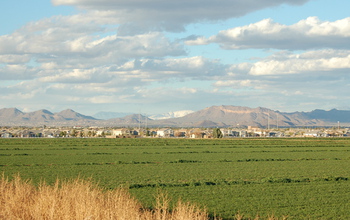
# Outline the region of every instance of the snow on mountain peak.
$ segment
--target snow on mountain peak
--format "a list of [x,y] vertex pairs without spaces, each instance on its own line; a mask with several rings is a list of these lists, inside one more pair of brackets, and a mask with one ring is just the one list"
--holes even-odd
[[182,117],[194,112],[195,111],[189,110],[182,110],[180,111],[170,112],[162,114],[158,114],[149,116],[149,118],[153,119],[154,120],[168,119],[173,118],[177,118]]

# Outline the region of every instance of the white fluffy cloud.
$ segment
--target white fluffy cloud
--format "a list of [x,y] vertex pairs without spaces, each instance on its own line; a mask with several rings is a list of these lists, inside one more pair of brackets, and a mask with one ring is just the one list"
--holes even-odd
[[247,49],[251,48],[266,49],[270,48],[286,50],[300,50],[326,48],[350,48],[350,44],[348,43],[350,40],[350,17],[332,22],[326,21],[321,21],[316,17],[309,17],[308,19],[302,20],[295,24],[289,26],[275,22],[271,19],[267,19],[251,24],[244,26],[221,31],[217,35],[213,36],[208,39],[201,37],[187,41],[187,45],[200,45],[212,43],[218,43],[223,49]]
[[62,62],[62,60],[69,64],[68,56],[76,65],[79,61],[82,63],[96,64],[93,60],[100,64],[103,62],[107,63],[119,61],[118,59],[141,57],[156,57],[186,55],[183,46],[176,42],[172,42],[159,32],[154,32],[131,36],[120,36],[116,34],[111,34],[107,36],[103,36],[107,30],[98,25],[90,25],[87,23],[76,24],[72,23],[67,23],[68,18],[61,18],[59,19],[49,19],[30,24],[10,35],[0,36],[0,60],[6,63],[20,61],[24,62],[32,57],[44,62],[54,61],[57,60]]
[[269,75],[304,74],[315,74],[324,72],[327,73],[348,72],[350,71],[350,50],[321,50],[319,51],[311,51],[299,54],[295,54],[287,52],[280,52],[273,55],[262,60],[258,61],[254,63],[244,63],[236,65],[232,65],[230,71],[231,73],[236,74],[245,73],[250,75],[263,76]]
[[89,20],[81,23],[77,22],[75,16],[70,16],[66,17],[56,17],[31,23],[9,35],[0,36],[0,75],[2,80],[15,80],[40,78],[40,82],[67,82],[74,83],[94,81],[99,82],[109,80],[113,77],[109,70],[115,66],[122,65],[130,60],[146,58],[160,58],[168,56],[175,56],[186,55],[184,46],[178,42],[170,41],[163,33],[157,32],[152,32],[130,36],[120,36],[115,33],[106,33],[109,29],[96,24],[91,24]]

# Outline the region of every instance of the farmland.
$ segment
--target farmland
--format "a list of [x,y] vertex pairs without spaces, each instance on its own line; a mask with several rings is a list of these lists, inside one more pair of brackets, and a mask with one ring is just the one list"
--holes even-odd
[[50,184],[57,179],[72,179],[77,177],[90,178],[106,189],[112,189],[122,186],[127,187],[131,193],[147,207],[152,207],[157,193],[165,192],[176,202],[179,198],[208,208],[209,212],[227,219],[232,219],[238,211],[248,217],[275,215],[276,216],[287,216],[291,219],[348,219],[350,206],[350,139],[343,138],[301,139],[290,138],[282,139],[201,139],[121,139],[85,138],[23,139],[0,139],[0,168],[4,175],[11,177],[18,172],[23,179],[31,178],[36,185],[43,180]]

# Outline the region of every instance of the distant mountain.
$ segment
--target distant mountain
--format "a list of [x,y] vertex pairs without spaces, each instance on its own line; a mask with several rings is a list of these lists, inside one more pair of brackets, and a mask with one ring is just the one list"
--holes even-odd
[[98,120],[93,117],[84,115],[83,115],[74,111],[71,109],[67,109],[55,114],[57,116],[66,120],[96,120]]
[[350,121],[350,117],[349,113],[350,111],[333,109],[328,111],[318,109],[313,111],[305,113],[307,116],[313,119],[317,119],[326,121],[327,122],[336,122],[349,123]]
[[[183,117],[172,119],[163,120],[163,124],[170,124],[182,126],[194,126],[203,121],[211,121],[211,123],[215,123],[221,126],[246,126],[248,125],[260,127],[277,126],[283,127],[296,126],[321,126],[330,125],[335,122],[330,120],[326,121],[311,117],[306,113],[301,112],[289,113],[284,113],[261,107],[254,108],[235,106],[226,106],[212,106],[196,112],[194,112]],[[350,115],[350,111],[347,111],[348,118]],[[337,112],[333,112],[335,115]]]
[[77,123],[83,125],[89,124],[93,124],[98,120],[90,116],[86,116],[76,112],[70,109],[65,110],[58,113],[53,113],[45,109],[32,112],[24,113],[19,110],[15,108],[5,108],[0,110],[0,125],[17,126],[27,126],[50,125],[65,125],[69,126],[74,125]]
[[183,111],[167,112],[169,113],[159,114],[149,116],[149,118],[156,120],[166,119],[182,117],[189,114],[195,112],[191,110],[181,110]]
[[116,126],[138,126],[142,124],[143,128],[148,123],[152,124],[153,120],[147,117],[140,114],[133,114],[121,118],[117,118],[106,120],[106,124],[112,124]]
[[55,120],[54,114],[47,110],[38,110],[38,111],[27,113],[26,113],[21,117],[25,120],[39,122],[46,122],[50,121]]
[[217,123],[209,120],[202,120],[204,121],[194,122],[192,125],[192,127],[227,127],[227,125],[226,124],[221,122]]
[[4,109],[0,109],[0,120],[5,120],[14,119],[20,117],[24,115],[25,114],[16,108],[2,108]]
[[311,126],[335,126],[338,122],[343,126],[349,126],[350,120],[350,111],[333,109],[328,111],[318,109],[310,112],[299,112],[285,113],[261,107],[253,108],[237,106],[224,105],[222,106],[213,106],[194,112],[188,111],[184,111],[168,113],[167,119],[159,119],[155,120],[150,117],[138,114],[132,114],[121,117],[114,118],[106,120],[100,120],[93,117],[81,114],[71,109],[67,109],[57,113],[53,113],[45,109],[32,112],[25,113],[15,108],[6,108],[0,109],[0,126],[36,126],[40,125],[67,126],[79,125],[84,126],[101,126],[124,127],[131,126],[136,127],[140,126],[157,127],[237,127],[245,126],[270,127],[288,127]]
[[125,116],[133,114],[133,113],[117,112],[105,112],[101,111],[103,112],[99,112],[93,115],[94,118],[99,119],[106,120],[116,118],[126,117]]

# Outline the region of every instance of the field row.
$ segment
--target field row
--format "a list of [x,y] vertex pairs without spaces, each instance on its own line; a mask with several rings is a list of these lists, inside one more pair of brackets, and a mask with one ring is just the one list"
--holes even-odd
[[[0,164],[0,166],[62,166],[81,165],[85,166],[96,165],[100,166],[103,165],[111,166],[115,165],[126,164],[162,164],[171,163],[169,164],[178,163],[191,163],[189,164],[196,163],[223,163],[246,162],[265,162],[265,161],[269,162],[292,161],[315,161],[319,160],[323,161],[328,160],[350,160],[350,158],[343,159],[341,158],[300,158],[296,159],[272,158],[263,159],[249,158],[250,159],[231,160],[223,159],[225,160],[213,161],[206,161],[190,160],[178,159],[180,160],[170,161],[157,162],[151,161],[126,161],[104,162],[84,162],[59,164],[55,163],[43,164],[42,163],[38,164],[39,163],[33,164],[27,164],[29,163],[24,164],[18,163],[20,164],[12,163],[4,164]],[[19,155],[15,155],[13,156],[17,156]]]

